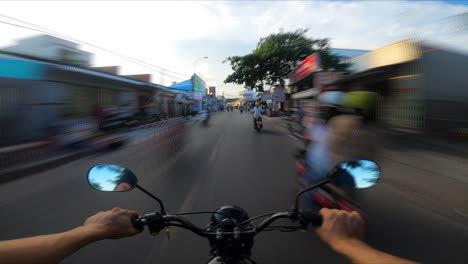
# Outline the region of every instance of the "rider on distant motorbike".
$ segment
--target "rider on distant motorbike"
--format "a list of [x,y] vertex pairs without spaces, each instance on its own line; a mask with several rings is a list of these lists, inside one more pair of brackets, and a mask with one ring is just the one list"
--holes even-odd
[[319,106],[320,110],[319,119],[314,125],[307,130],[306,135],[313,141],[308,145],[306,157],[306,169],[307,185],[316,183],[324,179],[331,168],[337,164],[330,161],[329,157],[330,157],[329,149],[327,144],[330,133],[328,126],[328,123],[330,119],[339,114],[338,107],[341,106],[344,93],[335,91],[321,93],[318,97]]
[[251,111],[253,112],[253,122],[255,129],[257,126],[257,121],[258,121],[262,120],[262,110],[259,103],[257,102],[254,107],[253,107]]
[[207,125],[210,119],[210,113],[208,109],[207,110],[207,106],[204,106],[201,112],[200,113],[200,117],[204,125]]

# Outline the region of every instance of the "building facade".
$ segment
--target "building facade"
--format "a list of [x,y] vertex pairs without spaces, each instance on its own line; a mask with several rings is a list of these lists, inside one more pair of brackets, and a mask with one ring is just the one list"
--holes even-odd
[[468,128],[468,119],[465,114],[468,110],[468,95],[465,90],[468,83],[468,76],[465,71],[468,67],[468,55],[433,47],[420,42],[409,40],[403,40],[389,45],[352,59],[352,73],[334,82],[343,91],[359,91],[363,90],[376,92],[382,95],[383,100],[379,109],[379,119],[388,127],[405,131],[420,132],[426,131],[445,132]]
[[79,45],[75,43],[47,35],[39,35],[34,37],[18,40],[16,44],[2,49],[13,54],[18,54],[36,57],[42,59],[59,61],[84,67],[90,66],[90,62],[92,57],[91,53],[79,49]]
[[349,64],[351,63],[351,59],[365,54],[369,52],[370,52],[370,50],[350,49],[331,48],[329,52],[340,57],[340,63],[344,63]]

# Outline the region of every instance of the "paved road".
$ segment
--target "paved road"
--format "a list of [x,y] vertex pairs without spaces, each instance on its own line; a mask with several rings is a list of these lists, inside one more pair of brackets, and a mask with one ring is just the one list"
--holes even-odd
[[[289,209],[294,196],[295,186],[293,160],[290,154],[295,146],[295,141],[284,134],[278,118],[264,119],[264,133],[258,134],[251,128],[251,114],[235,112],[225,112],[214,115],[211,127],[202,127],[198,122],[189,126],[186,149],[170,157],[150,136],[115,152],[95,155],[0,186],[0,216],[4,224],[0,226],[0,240],[64,231],[82,223],[86,217],[96,212],[117,206],[136,210],[144,214],[158,209],[157,204],[137,190],[126,193],[103,193],[92,190],[86,182],[85,174],[90,166],[100,163],[115,163],[128,167],[138,175],[141,185],[163,199],[169,212],[182,212],[198,210],[213,210],[222,205],[235,204],[244,208],[252,215]],[[413,183],[404,180],[405,175],[390,175],[385,171],[394,169],[401,165],[390,165],[388,158],[383,166],[386,178],[378,186],[360,193],[363,208],[368,212],[370,243],[379,249],[395,254],[427,263],[468,263],[466,248],[468,234],[460,222],[439,213],[417,197],[411,197],[394,181]],[[64,263],[202,263],[209,259],[209,249],[207,241],[183,230],[172,229],[170,242],[164,234],[154,238],[145,233],[128,239],[101,241],[84,249],[67,259]],[[253,257],[260,263],[346,263],[345,259],[330,250],[310,232],[281,233],[277,232],[265,232],[257,237]],[[206,224],[210,215],[192,216],[193,221],[201,225]]]

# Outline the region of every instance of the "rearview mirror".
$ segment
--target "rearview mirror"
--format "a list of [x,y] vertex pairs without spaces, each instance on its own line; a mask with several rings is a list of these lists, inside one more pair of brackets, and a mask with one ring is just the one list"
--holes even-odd
[[137,178],[134,173],[127,169],[116,165],[98,165],[91,168],[88,172],[88,181],[91,186],[95,189],[101,191],[118,192],[129,191],[137,186]]
[[342,188],[366,188],[370,187],[374,185],[379,181],[381,172],[380,168],[376,162],[365,160],[357,160],[355,161],[349,161],[343,162],[337,165],[332,169],[328,175],[329,180],[335,185]]

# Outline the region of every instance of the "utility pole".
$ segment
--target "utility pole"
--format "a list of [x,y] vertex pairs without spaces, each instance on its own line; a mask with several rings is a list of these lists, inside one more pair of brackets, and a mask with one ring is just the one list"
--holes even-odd
[[206,56],[204,57],[199,58],[194,61],[194,74],[196,74],[196,70],[197,62],[202,59],[206,59],[209,57]]
[[161,73],[160,84],[163,85],[164,85],[165,77],[165,70],[163,69],[161,69],[160,75]]

